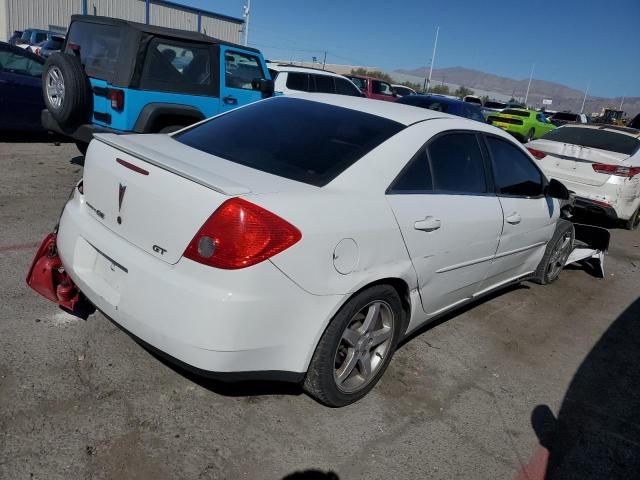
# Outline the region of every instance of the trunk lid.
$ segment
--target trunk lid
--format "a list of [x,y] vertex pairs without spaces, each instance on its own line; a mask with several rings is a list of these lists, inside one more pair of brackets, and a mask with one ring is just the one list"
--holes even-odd
[[[247,194],[272,192],[287,188],[296,188],[295,182],[254,170],[196,150],[177,142],[167,135],[124,135],[100,134],[91,144],[85,160],[83,183],[84,197],[91,215],[116,234],[150,254],[170,264],[178,262],[189,243],[209,216],[228,198]],[[230,178],[243,178],[241,183]]]
[[548,140],[540,139],[527,144],[527,146],[543,152],[548,155],[539,161],[541,166],[549,176],[561,180],[565,180],[580,184],[595,186],[600,186],[607,182],[611,175],[594,171],[592,165],[598,163],[604,164],[619,165],[629,158],[629,155],[604,150]]

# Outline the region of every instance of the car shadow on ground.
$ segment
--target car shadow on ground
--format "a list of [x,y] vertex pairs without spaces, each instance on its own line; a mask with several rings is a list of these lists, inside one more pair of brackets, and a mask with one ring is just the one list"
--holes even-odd
[[548,405],[539,405],[532,411],[531,424],[541,444],[550,452],[544,480],[565,480],[626,479],[637,478],[640,471],[640,363],[638,355],[640,351],[640,297],[616,319],[591,350],[582,363],[571,381],[556,419]]
[[294,472],[282,478],[282,480],[339,480],[339,476],[335,473],[331,471],[326,472],[319,470],[312,469],[308,470]]
[[0,142],[7,143],[56,143],[56,144],[73,142],[73,140],[68,137],[43,131],[0,131]]

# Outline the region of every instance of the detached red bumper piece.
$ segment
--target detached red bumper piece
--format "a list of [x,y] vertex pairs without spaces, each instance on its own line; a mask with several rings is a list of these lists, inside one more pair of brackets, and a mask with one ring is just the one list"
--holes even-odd
[[45,238],[38,249],[28,273],[26,280],[27,284],[38,293],[69,311],[74,311],[76,304],[80,301],[81,295],[77,287],[68,275],[64,270],[57,252],[56,237],[55,233],[50,233]]

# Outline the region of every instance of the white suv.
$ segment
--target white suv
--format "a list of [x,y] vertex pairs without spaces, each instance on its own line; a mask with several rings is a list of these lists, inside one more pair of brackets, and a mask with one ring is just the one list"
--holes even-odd
[[286,95],[299,94],[302,92],[311,93],[326,93],[342,95],[363,97],[363,95],[355,84],[347,78],[343,76],[329,71],[307,67],[303,67],[287,64],[268,63],[267,65],[270,73],[275,83],[275,91]]
[[603,214],[614,220],[623,220],[627,229],[634,230],[640,225],[640,131],[630,128],[614,126],[570,124],[559,128],[550,132],[540,139],[529,142],[527,146],[549,178],[556,178],[576,193],[576,207],[584,209],[589,212]]

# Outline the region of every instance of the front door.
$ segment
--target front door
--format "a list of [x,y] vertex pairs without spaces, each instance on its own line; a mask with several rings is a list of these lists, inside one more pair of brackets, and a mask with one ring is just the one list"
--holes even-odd
[[552,238],[559,213],[559,202],[544,195],[545,180],[541,172],[532,159],[519,148],[507,140],[492,136],[485,136],[490,155],[496,190],[504,215],[504,225],[498,248],[482,290],[490,289],[502,283],[507,282],[528,273],[535,271],[544,253],[547,242]]
[[473,296],[480,287],[486,276],[497,247],[503,223],[502,212],[498,198],[488,190],[486,170],[477,135],[472,132],[453,132],[441,134],[431,141],[419,152],[390,188],[387,198],[392,207],[414,266],[417,272],[423,308],[427,314],[434,315]]
[[263,96],[261,92],[253,89],[252,81],[259,79],[268,79],[269,75],[265,66],[261,58],[256,54],[250,52],[224,46],[221,46],[220,51],[224,64],[224,68],[221,68],[220,93],[221,109],[222,111],[234,109],[239,106],[248,104],[261,99]]

